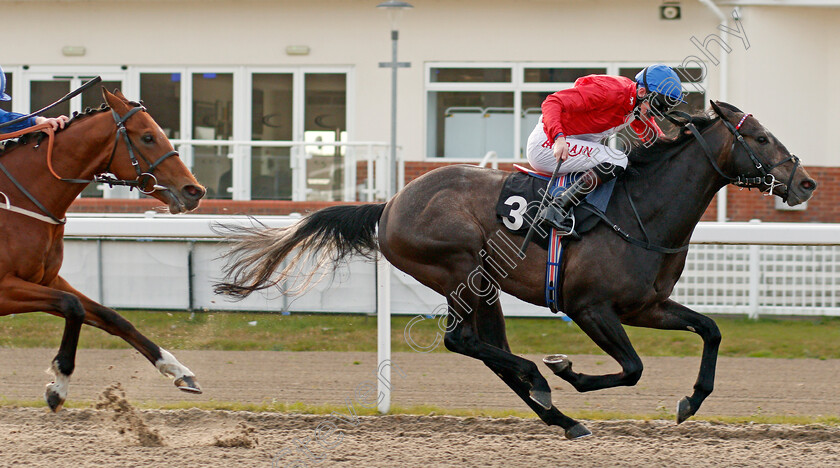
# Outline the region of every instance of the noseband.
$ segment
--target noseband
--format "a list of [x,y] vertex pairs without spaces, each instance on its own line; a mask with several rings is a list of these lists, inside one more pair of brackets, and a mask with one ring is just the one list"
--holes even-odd
[[[787,201],[794,176],[800,165],[800,161],[798,157],[792,154],[785,159],[771,166],[761,161],[739,131],[744,121],[753,114],[746,114],[735,127],[722,116],[720,109],[716,104],[712,103],[713,108],[729,132],[735,137],[730,150],[730,154],[734,153],[736,144],[740,144],[747,154],[760,175],[756,176],[750,176],[746,174],[742,174],[732,177],[726,174],[719,166],[710,147],[694,124],[690,122],[691,117],[687,114],[680,112],[670,112],[687,120],[682,122],[666,114],[666,118],[677,126],[687,128],[701,145],[708,160],[718,174],[732,184],[742,188],[758,188],[760,191],[763,186],[768,186],[767,191],[769,195],[776,186],[783,185],[785,189],[782,200]],[[788,162],[793,161],[794,167],[786,184],[778,182],[770,171]]]
[[[60,178],[53,170],[50,163],[50,171],[60,180],[73,183],[88,183],[92,182],[105,183],[111,187],[118,186],[128,186],[130,190],[135,187],[142,193],[148,195],[158,190],[170,190],[166,187],[158,184],[153,172],[163,161],[172,156],[178,156],[178,152],[173,150],[165,154],[153,162],[145,157],[129,138],[125,124],[135,113],[147,111],[144,106],[138,106],[133,108],[122,117],[112,108],[111,111],[117,127],[114,144],[104,173],[94,176],[93,180]],[[113,161],[121,138],[125,142],[131,163],[137,175],[136,179],[132,180],[118,179],[112,176],[110,169]],[[136,154],[149,166],[146,172],[142,171]],[[143,190],[151,182],[151,190]]]

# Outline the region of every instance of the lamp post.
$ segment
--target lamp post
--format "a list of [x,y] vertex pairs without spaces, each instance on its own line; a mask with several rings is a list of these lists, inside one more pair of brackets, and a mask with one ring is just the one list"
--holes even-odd
[[[391,273],[390,264],[380,255],[377,265],[377,388],[379,397],[377,401],[377,407],[380,413],[387,414],[390,408],[391,388],[391,310],[390,285]],[[379,68],[391,68],[391,124],[390,147],[390,175],[389,198],[397,193],[398,186],[397,177],[396,135],[397,99],[397,69],[410,67],[410,63],[397,61],[397,47],[399,34],[397,28],[398,20],[404,10],[414,7],[410,4],[403,1],[389,0],[376,6],[387,11],[390,20],[392,47],[392,58],[390,62],[380,62]]]
[[387,11],[389,18],[391,29],[392,51],[392,60],[389,62],[379,62],[379,68],[391,68],[391,125],[390,148],[390,191],[389,196],[395,195],[398,189],[397,174],[397,153],[396,136],[397,104],[397,72],[398,68],[406,68],[410,67],[410,62],[397,62],[397,54],[399,34],[397,27],[398,22],[404,10],[413,8],[413,5],[403,1],[395,0],[388,0],[388,1],[378,4],[376,8],[381,8]]

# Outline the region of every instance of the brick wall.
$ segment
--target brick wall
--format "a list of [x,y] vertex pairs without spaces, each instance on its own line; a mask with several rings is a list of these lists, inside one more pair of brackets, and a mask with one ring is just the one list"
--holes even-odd
[[[840,190],[837,185],[840,180],[840,167],[808,167],[808,172],[820,185],[804,211],[784,211],[775,209],[775,197],[767,197],[754,190],[741,190],[733,186],[728,186],[728,221],[747,221],[751,219],[760,219],[766,222],[840,222]],[[339,202],[298,202],[265,200],[255,201],[203,200],[196,214],[220,214],[283,215],[295,212],[306,213],[337,204],[354,204]],[[69,212],[122,213],[141,213],[149,210],[164,211],[163,205],[159,201],[151,199],[132,200],[83,198],[75,200]],[[406,183],[435,168],[458,163],[444,162],[413,161],[405,163]],[[717,196],[703,216],[702,221],[715,221],[717,217]],[[357,173],[361,175],[359,180],[360,184],[366,176],[366,168],[359,165]],[[501,170],[513,170],[511,163],[499,164]]]

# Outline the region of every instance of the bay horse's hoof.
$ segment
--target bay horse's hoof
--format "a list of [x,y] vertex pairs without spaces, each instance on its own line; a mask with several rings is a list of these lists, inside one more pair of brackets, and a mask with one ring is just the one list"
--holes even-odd
[[51,387],[55,383],[47,384],[47,388],[45,392],[45,400],[48,406],[52,412],[58,412],[62,407],[65,401],[65,399],[60,396],[58,392]]
[[565,432],[565,437],[570,440],[580,439],[591,435],[591,433],[582,423],[578,423],[566,431]]
[[683,422],[695,414],[696,410],[692,408],[691,404],[687,397],[683,397],[678,403],[677,410],[677,425]]
[[182,391],[189,393],[196,394],[201,394],[202,391],[193,376],[184,376],[179,378],[174,381],[175,386]]
[[530,398],[546,410],[551,409],[552,403],[550,391],[541,390],[537,389],[531,389],[529,393]]
[[551,369],[553,373],[559,376],[563,373],[571,369],[571,361],[569,360],[567,355],[559,354],[555,354],[543,357],[543,362]]

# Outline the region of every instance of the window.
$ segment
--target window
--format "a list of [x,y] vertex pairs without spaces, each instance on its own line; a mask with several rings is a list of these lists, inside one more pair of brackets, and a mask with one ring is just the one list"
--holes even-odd
[[180,100],[181,92],[181,73],[140,73],[140,98],[150,113],[161,127],[167,137],[176,139],[180,137],[181,118],[180,114],[181,106]]
[[[557,91],[571,87],[578,78],[593,74],[605,74],[626,76],[632,79],[643,67],[615,64],[550,64],[516,63],[460,64],[430,63],[426,65],[427,134],[426,157],[431,158],[480,159],[493,150],[499,159],[511,159],[524,158],[528,137],[535,129],[541,115],[541,104],[547,96]],[[679,69],[684,86],[687,104],[682,104],[676,108],[692,112],[703,108],[705,93],[703,87],[705,80],[699,68],[691,69]],[[663,130],[669,125],[662,124]]]

